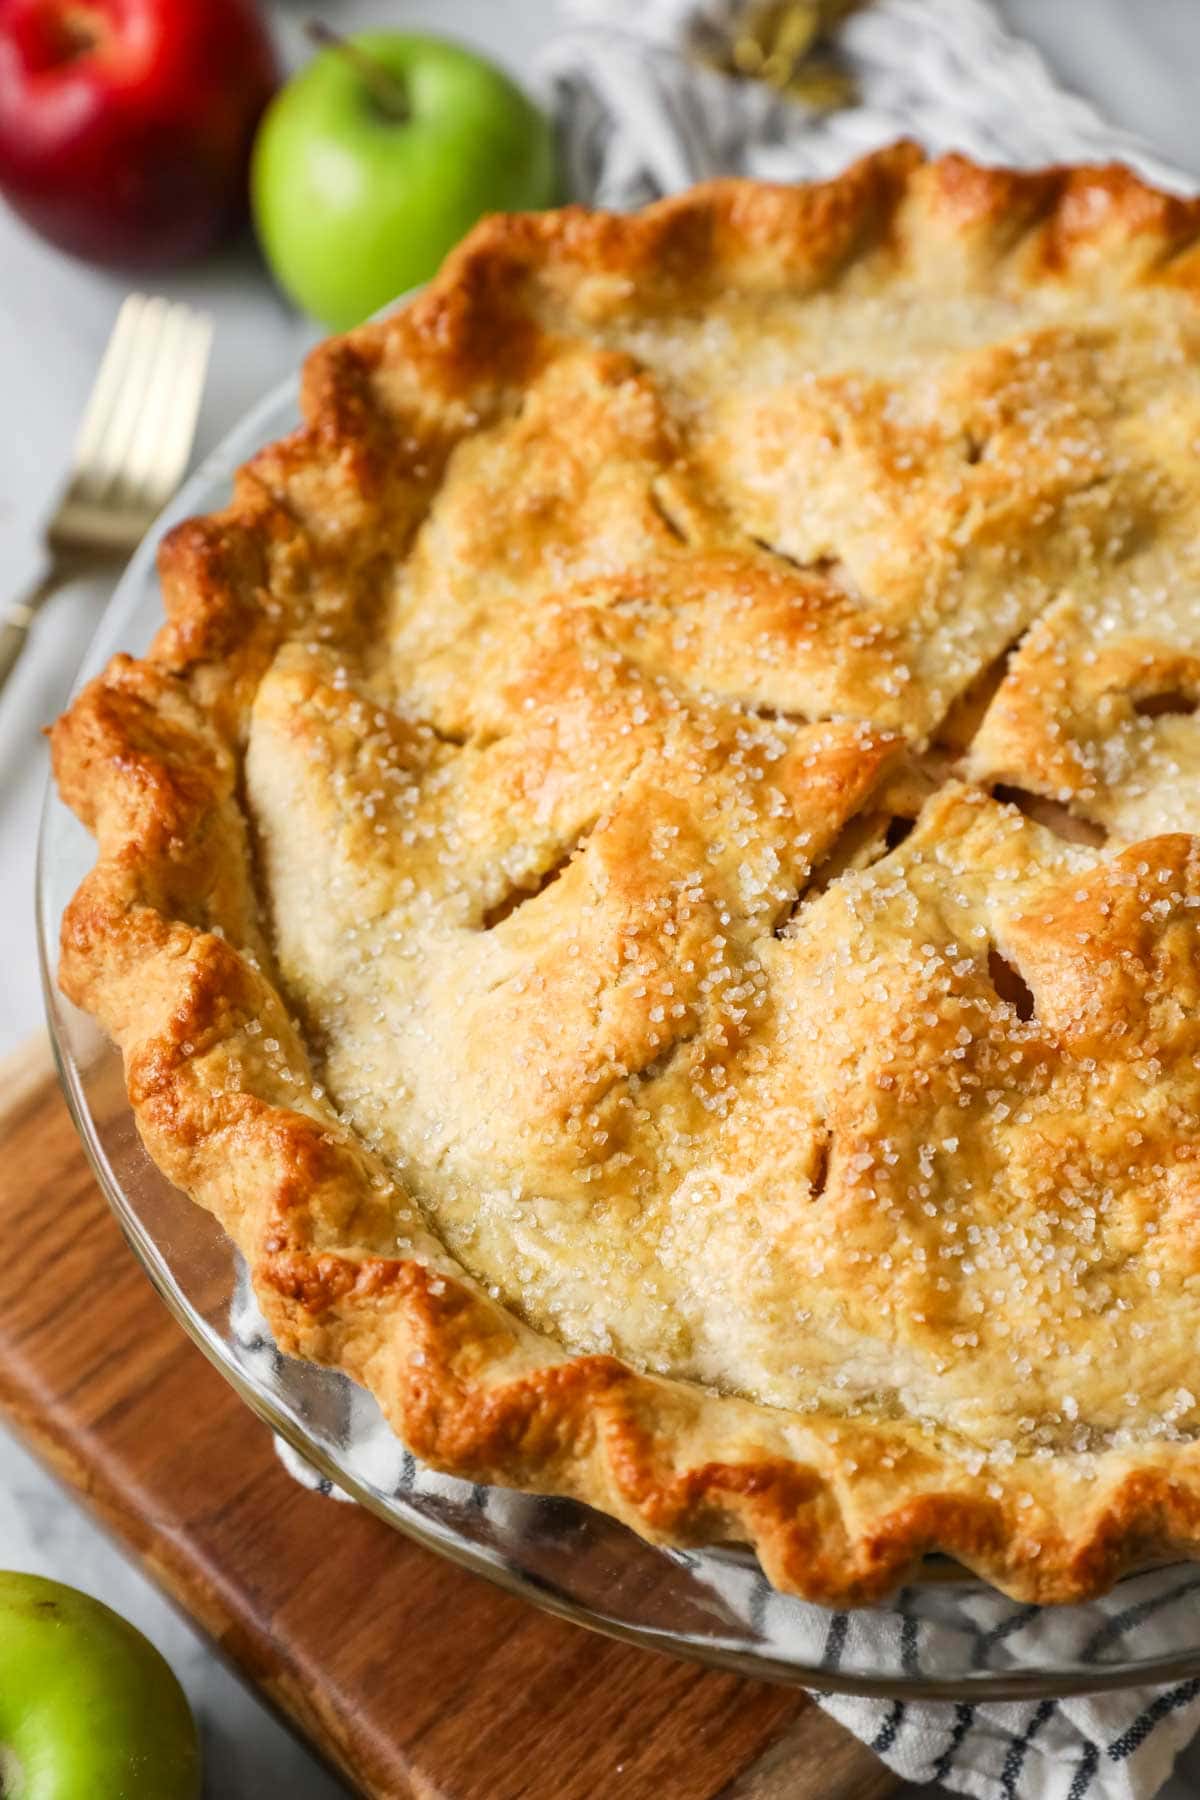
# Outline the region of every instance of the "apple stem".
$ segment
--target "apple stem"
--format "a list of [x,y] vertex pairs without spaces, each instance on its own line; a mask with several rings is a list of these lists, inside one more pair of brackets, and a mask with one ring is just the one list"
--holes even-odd
[[309,20],[305,28],[307,36],[318,48],[334,50],[353,66],[377,105],[386,117],[397,123],[406,122],[411,113],[408,97],[401,79],[375,58],[319,20]]

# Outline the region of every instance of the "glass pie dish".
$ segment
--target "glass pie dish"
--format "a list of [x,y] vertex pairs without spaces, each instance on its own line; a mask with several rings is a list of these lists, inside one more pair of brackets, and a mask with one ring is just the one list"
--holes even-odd
[[[626,1640],[772,1680],[869,1695],[963,1699],[1041,1696],[1168,1682],[1200,1674],[1200,1615],[1191,1603],[1200,1585],[1200,1568],[1158,1566],[1127,1577],[1110,1596],[1086,1605],[1043,1610],[1012,1601],[944,1559],[930,1558],[916,1578],[884,1605],[837,1613],[774,1592],[749,1554],[730,1549],[683,1551],[656,1548],[584,1505],[473,1485],[426,1471],[397,1443],[372,1400],[343,1376],[278,1355],[258,1317],[236,1254],[213,1219],[170,1185],[142,1149],[124,1091],[118,1054],[91,1022],[60,995],[55,978],[61,912],[93,860],[92,841],[50,789],[44,811],[38,870],[38,913],[49,1025],[67,1098],[99,1182],[138,1258],[173,1314],[249,1405],[314,1470],[397,1529],[556,1614]],[[234,468],[297,421],[297,389],[291,381],[260,405],[196,474],[134,558],[102,622],[81,673],[89,677],[116,651],[144,649],[161,617],[153,554],[162,531],[184,516],[223,505]]]

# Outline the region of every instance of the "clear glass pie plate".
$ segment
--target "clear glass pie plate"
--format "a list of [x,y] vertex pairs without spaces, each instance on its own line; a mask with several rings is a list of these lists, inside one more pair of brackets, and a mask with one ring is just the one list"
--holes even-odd
[[[1129,1577],[1106,1599],[1087,1606],[1045,1610],[1018,1605],[949,1563],[935,1559],[889,1603],[840,1615],[779,1595],[767,1585],[751,1555],[730,1550],[675,1552],[650,1546],[616,1523],[578,1504],[471,1486],[424,1471],[400,1447],[369,1398],[342,1376],[278,1356],[257,1317],[235,1254],[214,1221],[162,1178],[141,1146],[124,1092],[118,1055],[91,1023],[59,994],[55,980],[61,912],[94,859],[91,840],[51,790],[46,799],[39,859],[38,905],[49,1024],[68,1101],[101,1186],[134,1250],[170,1310],[251,1407],[314,1468],[398,1530],[540,1605],[586,1626],[644,1645],[773,1680],[873,1695],[965,1699],[1040,1696],[1172,1681],[1200,1674],[1200,1568],[1157,1568]],[[142,651],[161,618],[153,555],[159,534],[179,518],[224,504],[234,468],[259,446],[287,431],[296,420],[296,384],[290,382],[256,409],[197,473],[130,564],[89,652],[80,678],[93,674],[115,650]]]

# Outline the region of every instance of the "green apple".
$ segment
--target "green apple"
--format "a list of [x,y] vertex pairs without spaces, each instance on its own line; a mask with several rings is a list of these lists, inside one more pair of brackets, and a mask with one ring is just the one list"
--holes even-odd
[[6,1800],[199,1800],[201,1786],[199,1741],[187,1700],[167,1663],[143,1635],[108,1607],[73,1588],[33,1575],[0,1571],[0,1792]]
[[434,274],[448,250],[486,212],[543,208],[557,198],[552,126],[505,74],[466,49],[436,37],[375,32],[332,42],[278,93],[263,119],[253,153],[251,184],[255,222],[265,254],[280,284],[302,308],[333,328],[347,328]]

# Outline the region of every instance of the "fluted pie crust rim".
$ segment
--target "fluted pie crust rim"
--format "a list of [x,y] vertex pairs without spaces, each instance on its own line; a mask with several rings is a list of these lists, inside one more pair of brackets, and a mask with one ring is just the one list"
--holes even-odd
[[[1162,282],[1200,294],[1200,204],[1158,194],[1122,168],[1007,173],[897,145],[824,184],[791,189],[718,181],[624,218],[568,210],[485,221],[414,304],[314,351],[303,376],[303,427],[241,469],[226,510],[176,527],[159,551],[167,620],[145,658],[116,657],[53,728],[53,759],[61,794],[98,839],[98,861],[64,915],[59,980],[69,998],[96,1016],[121,1049],[136,1123],[152,1157],[172,1181],[215,1214],[246,1259],[263,1312],[284,1352],[342,1370],[370,1390],[415,1456],[456,1476],[584,1500],[664,1545],[750,1544],[776,1587],[829,1604],[872,1602],[896,1587],[926,1552],[944,1551],[1018,1598],[1052,1603],[1086,1599],[1147,1558],[1200,1552],[1200,1451],[1176,1442],[1111,1454],[1084,1493],[1063,1459],[977,1468],[948,1437],[917,1420],[793,1413],[633,1368],[612,1354],[573,1354],[519,1320],[456,1268],[420,1224],[406,1254],[368,1253],[393,1176],[317,1091],[303,1038],[277,988],[255,897],[254,855],[241,805],[244,721],[279,641],[304,618],[313,570],[364,566],[386,546],[381,517],[420,515],[451,444],[469,434],[483,395],[522,383],[536,337],[529,294],[540,283],[600,316],[633,287],[646,307],[693,305],[721,286],[820,288],[893,239],[906,257],[935,253],[985,281],[989,262],[1021,252],[1027,282],[1090,283],[1102,267],[1126,283]],[[245,1038],[249,1020],[314,1080],[305,1105]],[[235,1047],[249,1073],[238,1091],[214,1088],[212,1071]]]

